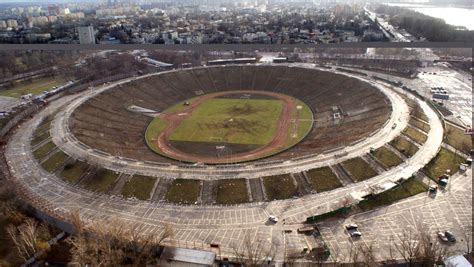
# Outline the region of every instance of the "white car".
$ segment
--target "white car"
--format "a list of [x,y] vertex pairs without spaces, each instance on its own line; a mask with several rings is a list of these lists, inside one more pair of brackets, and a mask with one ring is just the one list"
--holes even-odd
[[446,236],[444,232],[440,231],[438,231],[437,235],[441,241],[446,242],[448,242],[448,238]]
[[268,219],[269,221],[273,223],[277,223],[278,222],[278,218],[276,216],[272,215],[270,215]]
[[362,233],[358,231],[354,231],[350,233],[350,236],[353,237],[361,237],[362,235]]

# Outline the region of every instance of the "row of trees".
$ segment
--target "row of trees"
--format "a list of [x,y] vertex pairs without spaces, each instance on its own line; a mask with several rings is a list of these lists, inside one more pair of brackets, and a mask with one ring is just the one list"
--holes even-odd
[[380,14],[386,14],[390,16],[390,23],[400,27],[417,37],[425,37],[428,41],[439,42],[470,42],[474,41],[474,31],[462,30],[457,30],[456,27],[447,24],[444,20],[425,15],[421,13],[405,8],[384,5],[380,5],[376,8],[376,12]]

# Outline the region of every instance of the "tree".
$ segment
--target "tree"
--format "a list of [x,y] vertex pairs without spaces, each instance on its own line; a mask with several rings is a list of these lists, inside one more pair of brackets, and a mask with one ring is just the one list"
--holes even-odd
[[249,234],[247,233],[244,238],[243,242],[240,247],[233,247],[235,257],[237,262],[246,265],[244,266],[254,267],[261,266],[267,262],[271,258],[273,258],[273,253],[272,249],[265,250],[266,244],[263,240],[255,240],[257,241],[252,240]]
[[144,234],[139,228],[129,224],[122,220],[117,218],[112,218],[107,221],[97,221],[87,226],[81,220],[78,212],[71,212],[71,220],[75,227],[75,232],[68,241],[72,247],[71,251],[73,256],[73,261],[82,265],[89,264],[95,266],[101,265],[108,266],[119,266],[125,264],[133,266],[137,266],[156,265],[158,258],[160,249],[163,245],[164,240],[173,236],[173,231],[170,226],[164,225],[160,234]]
[[405,228],[399,236],[399,242],[394,243],[395,250],[403,257],[408,266],[433,266],[445,257],[449,255],[449,252],[446,246],[442,246],[437,240],[435,240],[426,227],[420,225],[416,227]]
[[472,243],[473,230],[472,232],[473,228],[471,221],[470,223],[463,227],[463,234],[464,240],[466,244],[466,254],[470,254],[472,252],[471,241]]
[[49,249],[49,245],[47,242],[50,237],[50,233],[48,227],[45,223],[40,224],[32,218],[27,218],[24,223],[16,227],[10,224],[6,229],[6,230],[18,252],[19,256],[25,261],[34,256],[38,251]]

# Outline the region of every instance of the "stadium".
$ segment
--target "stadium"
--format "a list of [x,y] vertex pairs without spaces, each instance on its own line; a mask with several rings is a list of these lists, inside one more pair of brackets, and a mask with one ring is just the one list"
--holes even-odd
[[[168,241],[176,246],[217,246],[224,255],[232,255],[232,249],[242,245],[244,235],[251,235],[254,240],[273,240],[277,248],[283,244],[296,251],[303,250],[302,237],[295,232],[281,237],[266,226],[269,215],[276,215],[295,227],[313,216],[326,214],[362,200],[368,195],[380,193],[408,180],[438,154],[443,136],[443,125],[437,112],[428,104],[397,86],[362,73],[356,73],[328,67],[276,64],[240,64],[221,66],[207,66],[158,72],[124,79],[65,96],[51,103],[32,118],[24,123],[7,144],[5,153],[12,178],[30,199],[64,221],[72,209],[79,210],[86,221],[109,220],[120,217],[146,232],[161,232],[164,224],[172,224],[175,230],[175,239]],[[310,241],[311,248],[321,244]]]

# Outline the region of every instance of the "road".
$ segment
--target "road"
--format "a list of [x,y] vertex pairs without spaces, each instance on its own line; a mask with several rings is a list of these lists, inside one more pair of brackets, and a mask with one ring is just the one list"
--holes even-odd
[[[173,244],[181,246],[209,247],[205,244],[219,244],[221,248],[220,255],[233,256],[233,248],[242,246],[245,236],[249,236],[253,243],[260,241],[270,244],[267,248],[276,252],[275,259],[280,262],[284,259],[285,251],[289,250],[300,251],[313,241],[295,232],[284,234],[283,229],[296,229],[309,216],[324,213],[340,206],[343,200],[349,195],[367,190],[371,186],[397,180],[402,177],[406,178],[424,166],[436,153],[441,144],[443,135],[441,122],[434,111],[424,102],[418,102],[428,118],[431,128],[426,142],[414,156],[399,166],[363,182],[353,184],[327,192],[309,195],[296,199],[245,204],[230,206],[184,206],[127,199],[95,193],[68,184],[42,169],[32,155],[30,144],[30,140],[34,130],[42,118],[69,103],[68,107],[73,107],[83,99],[83,95],[66,97],[55,101],[29,121],[20,126],[7,144],[5,154],[12,174],[16,177],[18,182],[23,184],[35,198],[47,200],[57,212],[66,214],[72,210],[77,209],[86,221],[122,219],[139,228],[144,234],[162,232],[164,223],[173,227],[174,233]],[[465,209],[470,203],[463,199],[467,193],[464,184],[470,176],[461,176],[453,181],[450,196],[441,196],[427,202],[434,207],[441,205],[461,206],[462,218],[469,215],[471,208]],[[400,128],[386,132],[381,131],[370,138],[371,146],[380,146],[397,135],[403,129],[406,118],[406,110],[397,110],[396,106],[405,109],[407,105],[395,102],[394,113],[391,119],[395,118]],[[60,145],[62,141],[57,135],[61,130],[67,114],[60,113],[53,122],[52,134],[54,142]],[[368,146],[362,149],[354,147],[347,149],[350,158],[368,152]],[[269,215],[277,215],[281,221],[275,225],[266,223]],[[399,101],[399,97],[388,89],[377,85],[382,90],[386,90],[392,101]],[[347,255],[347,247],[334,242],[334,249],[341,249],[341,255]],[[412,201],[414,207],[422,204],[420,195],[404,201]],[[391,211],[402,211],[399,203],[386,208]],[[385,226],[376,224],[370,231],[383,231]],[[443,212],[444,220],[453,221],[455,217]],[[376,220],[380,217],[367,215],[367,220]],[[322,233],[330,241],[332,232]],[[325,159],[331,163],[335,162],[333,155]],[[98,158],[98,164],[103,164],[109,161]],[[312,163],[304,168],[315,167],[318,163]],[[300,167],[290,167],[285,171],[292,171]],[[365,224],[362,216],[356,218]],[[396,214],[388,211],[386,216]],[[339,241],[337,231],[334,239]],[[67,107],[64,112],[72,112]],[[463,200],[461,204],[457,204],[457,200]],[[328,228],[337,227],[328,224]],[[152,171],[155,176],[159,173]],[[363,228],[364,233],[368,232]]]

